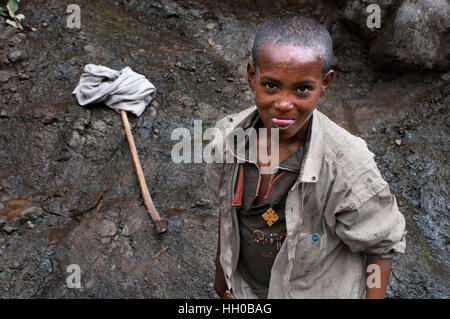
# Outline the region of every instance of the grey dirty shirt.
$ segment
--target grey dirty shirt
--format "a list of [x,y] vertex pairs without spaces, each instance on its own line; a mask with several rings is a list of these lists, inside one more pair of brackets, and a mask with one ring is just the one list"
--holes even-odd
[[[290,190],[286,199],[285,214],[287,235],[273,263],[269,285],[268,298],[361,298],[365,295],[366,279],[365,269],[367,257],[382,258],[390,258],[399,253],[404,253],[406,245],[405,234],[405,219],[398,209],[395,197],[390,192],[389,186],[382,178],[371,153],[362,139],[352,135],[327,118],[327,117],[316,109],[313,114],[311,138],[303,160],[298,178]],[[236,207],[231,206],[233,198],[239,163],[211,163],[206,166],[205,181],[209,189],[212,201],[219,207],[220,260],[228,287],[235,298],[258,298],[238,271],[238,263],[240,244],[239,226]],[[222,130],[224,138],[228,128],[248,128],[258,114],[256,107],[251,107],[239,113],[228,116],[217,122],[216,127]],[[215,141],[211,142],[227,145],[224,141]],[[224,154],[230,151],[227,147],[223,147]]]

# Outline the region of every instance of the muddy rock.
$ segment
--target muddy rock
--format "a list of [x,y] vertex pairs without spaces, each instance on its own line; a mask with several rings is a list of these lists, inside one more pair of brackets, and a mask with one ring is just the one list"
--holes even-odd
[[384,24],[380,35],[371,44],[370,54],[376,62],[386,66],[401,68],[420,68],[440,70],[445,70],[449,68],[450,46],[448,39],[450,34],[448,28],[450,20],[450,5],[448,1],[444,0],[427,0],[423,1],[411,0],[404,0],[396,11],[394,16]]
[[123,236],[127,236],[126,237],[130,235],[130,230],[128,225],[124,225],[121,232]]
[[[327,25],[335,42],[336,79],[327,94],[321,98],[318,108],[341,126],[366,140],[407,221],[407,253],[395,258],[387,294],[388,298],[448,298],[448,195],[449,85],[446,73],[427,72],[396,74],[391,70],[380,72],[378,63],[371,60],[370,44],[382,36],[402,1],[380,1],[383,18],[381,30],[368,38],[355,27],[365,20],[356,11],[368,2],[358,0],[352,12],[351,1],[344,1],[338,11],[334,1],[255,1],[223,2],[210,0],[152,1],[84,1],[82,8],[82,30],[65,28],[69,0],[48,0],[45,6],[37,1],[22,1],[21,9],[30,25],[46,27],[22,36],[13,28],[0,23],[0,79],[0,124],[0,216],[16,214],[16,218],[0,218],[0,259],[6,270],[0,272],[0,297],[5,298],[218,298],[213,289],[217,237],[218,212],[203,183],[204,163],[173,163],[170,152],[177,141],[170,138],[176,128],[186,128],[192,133],[194,121],[202,119],[203,130],[214,125],[217,120],[253,105],[253,95],[246,85],[246,67],[255,30],[265,19],[284,12],[299,11],[314,16]],[[87,63],[102,64],[117,70],[127,66],[149,78],[157,88],[155,99],[141,117],[128,116],[152,199],[169,231],[158,236],[145,207],[119,114],[102,104],[80,107],[71,93]],[[66,286],[67,265],[80,265],[82,288],[72,289]],[[26,60],[12,64],[6,56],[15,51],[26,51]],[[5,268],[18,260],[21,265],[12,271]],[[399,36],[407,36],[408,32],[400,31]],[[345,12],[347,18],[338,17]]]
[[[414,0],[396,0],[382,1],[354,0],[338,0],[339,17],[369,43],[371,59],[381,67],[399,70],[423,68],[425,69],[446,70],[449,64],[449,46],[448,41],[449,33],[448,29],[450,4],[445,0],[428,0],[424,1]],[[368,12],[367,7],[372,4],[377,4],[380,9],[380,28],[370,28],[367,23],[368,17],[373,11]]]
[[17,33],[12,37],[7,39],[7,44],[11,47],[19,47],[19,46],[24,44],[26,39],[26,35],[23,33]]
[[98,233],[100,237],[111,237],[115,235],[117,230],[116,224],[109,220],[106,220],[102,221],[97,230]]
[[339,10],[339,15],[342,20],[351,27],[358,32],[358,34],[367,39],[375,38],[380,34],[381,28],[369,28],[367,24],[367,20],[372,11],[368,10],[368,6],[375,4],[379,6],[380,10],[380,18],[381,26],[385,25],[387,20],[392,14],[392,8],[396,7],[401,0],[375,0],[377,1],[369,0],[339,0],[337,3]]
[[155,23],[155,16],[160,17],[161,21],[178,30],[182,36],[195,40],[204,47],[212,46],[214,50],[225,62],[237,67],[241,62],[249,57],[253,34],[256,30],[257,26],[268,18],[282,13],[299,11],[313,16],[330,28],[333,22],[337,19],[335,2],[331,0],[320,1],[304,0],[292,2],[284,1],[274,3],[269,10],[259,9],[265,7],[264,1],[252,1],[248,0],[236,2],[226,3],[208,0],[197,3],[187,0],[179,1],[165,0],[146,2],[137,7],[136,3],[123,0],[109,2],[119,4],[130,10],[139,12],[146,21],[155,28],[164,28],[163,23]]
[[7,25],[6,25],[2,23],[0,27],[0,43],[1,47],[6,47],[8,44],[13,42],[17,32],[16,29],[11,26]]
[[14,231],[18,230],[19,228],[19,227],[14,225],[8,224],[4,226],[3,229],[6,233],[10,234]]
[[101,120],[98,120],[92,123],[92,129],[99,132],[100,134],[104,134],[106,131],[106,123]]
[[12,63],[13,64],[26,60],[28,57],[26,51],[22,50],[17,50],[12,52],[7,55],[8,61]]
[[125,226],[128,226],[128,233],[134,233],[138,231],[139,231],[142,226],[143,222],[142,218],[141,218],[137,217],[139,218],[132,218],[128,225]]
[[96,48],[92,45],[87,45],[83,47],[84,52],[88,54],[93,55],[97,53],[97,52]]
[[10,77],[10,73],[7,71],[0,71],[0,83],[4,83],[8,82],[8,81]]

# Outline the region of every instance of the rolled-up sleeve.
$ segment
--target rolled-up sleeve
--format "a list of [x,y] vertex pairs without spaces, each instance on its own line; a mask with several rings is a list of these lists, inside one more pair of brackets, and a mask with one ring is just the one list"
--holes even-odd
[[352,252],[360,252],[372,258],[391,258],[399,253],[404,253],[406,248],[405,229],[405,220],[398,208],[395,197],[391,194],[388,184],[382,190],[360,205],[357,209],[341,212],[336,215],[336,233],[345,244],[350,248]]

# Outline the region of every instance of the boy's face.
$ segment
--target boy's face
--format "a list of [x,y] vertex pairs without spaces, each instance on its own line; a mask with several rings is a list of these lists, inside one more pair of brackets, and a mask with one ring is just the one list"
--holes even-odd
[[275,45],[261,45],[258,54],[257,67],[249,62],[247,70],[250,87],[255,93],[255,102],[264,126],[269,129],[279,127],[280,143],[303,140],[309,118],[316,107],[319,96],[323,95],[331,83],[334,76],[334,71],[330,70],[324,77],[322,73],[322,61],[315,52],[304,48],[287,45]]

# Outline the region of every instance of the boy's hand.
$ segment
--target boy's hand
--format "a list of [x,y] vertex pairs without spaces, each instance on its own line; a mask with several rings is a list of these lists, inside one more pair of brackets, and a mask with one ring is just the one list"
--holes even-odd
[[230,291],[229,291],[223,276],[223,272],[221,275],[219,270],[219,272],[216,271],[216,277],[214,287],[214,289],[217,293],[221,299],[232,299],[232,297]]
[[233,299],[231,295],[229,290],[224,291],[226,292],[218,293],[220,298],[223,299]]
[[218,268],[217,266],[216,272],[216,276],[214,285],[214,289],[217,293],[221,299],[232,299],[230,291],[229,291],[224,277],[222,267],[221,269],[220,263]]

